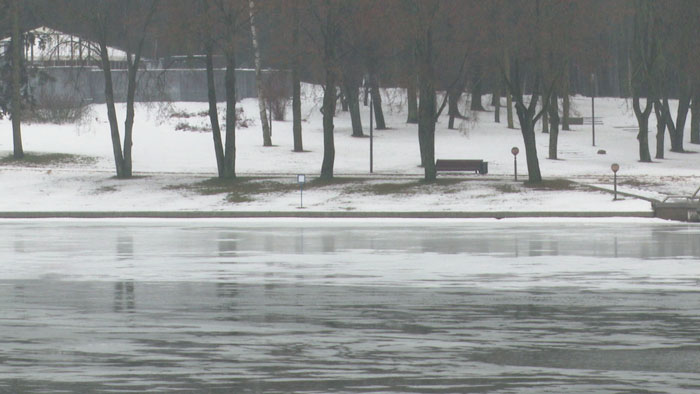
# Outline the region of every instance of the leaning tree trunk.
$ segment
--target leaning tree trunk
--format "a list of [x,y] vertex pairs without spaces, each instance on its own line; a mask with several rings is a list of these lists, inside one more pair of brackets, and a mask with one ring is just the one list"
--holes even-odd
[[224,178],[228,179],[232,179],[236,177],[235,169],[236,149],[235,129],[236,127],[236,96],[235,87],[236,85],[235,70],[236,65],[235,60],[235,53],[233,48],[228,48],[226,52],[225,91],[226,89],[226,125],[224,155]]
[[349,109],[351,118],[352,130],[352,137],[362,137],[364,136],[361,119],[359,97],[359,85],[353,81],[345,81],[345,94]]
[[655,159],[664,159],[664,145],[666,124],[665,115],[665,111],[661,108],[661,104],[657,99],[654,103],[654,109],[656,116],[657,122],[656,145],[656,150]]
[[691,111],[691,121],[690,125],[691,143],[696,144],[700,144],[700,87],[696,87],[694,95],[692,102]]
[[[652,108],[652,100],[648,99],[644,110],[641,109],[640,104],[640,97],[633,97],[633,104],[634,112],[638,122],[639,132],[637,137],[639,145],[639,160],[642,162],[652,162],[649,147],[648,139],[649,127],[648,123]],[[663,147],[662,152],[663,154]]]
[[20,0],[12,0],[11,5],[12,31],[10,44],[12,53],[11,57],[12,61],[11,78],[11,116],[13,135],[13,157],[16,159],[22,159],[24,155],[22,143],[21,130],[22,107],[21,98],[21,78],[22,56],[22,48],[19,19],[20,7]]
[[213,51],[211,45],[208,44],[205,49],[206,51],[206,66],[208,97],[208,110],[212,131],[217,168],[219,178],[224,178],[224,156],[223,145],[221,137],[221,130],[218,117],[215,83],[214,77],[213,56]]
[[254,56],[255,70],[256,83],[260,120],[262,125],[263,135],[263,146],[267,147],[272,146],[270,125],[267,118],[267,112],[263,87],[260,53],[255,22],[254,0],[249,0],[249,5],[250,25]]
[[669,106],[668,99],[664,99],[663,107],[665,108],[667,126],[671,139],[671,151],[680,153],[684,152],[683,142],[685,125],[690,107],[691,95],[687,92],[683,92],[678,102],[678,107],[675,125],[672,119]]
[[380,130],[387,129],[383,113],[382,106],[382,101],[377,77],[374,75],[370,77],[371,81],[371,85],[370,92],[372,99],[374,114],[376,125],[375,129]]
[[549,159],[556,160],[558,159],[558,145],[559,123],[560,120],[558,112],[558,98],[556,94],[552,94],[549,106],[549,120],[550,124],[549,135]]

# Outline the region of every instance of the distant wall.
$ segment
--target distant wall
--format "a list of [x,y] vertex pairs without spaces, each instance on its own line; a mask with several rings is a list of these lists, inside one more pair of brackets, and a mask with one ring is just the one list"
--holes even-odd
[[[181,101],[204,102],[208,101],[206,69],[150,69],[140,71],[138,75],[138,85],[136,95],[136,102],[165,101]],[[65,67],[46,67],[40,68],[41,74],[48,78],[38,77],[33,79],[31,85],[32,93],[35,97],[66,96],[78,97],[83,100],[95,103],[105,103],[104,82],[104,75],[101,69],[95,68]],[[236,69],[236,93],[237,99],[252,98],[257,97],[255,82],[255,71],[248,69]],[[116,102],[126,102],[127,78],[127,70],[112,70],[112,77]],[[217,101],[225,101],[225,69],[214,69]],[[284,74],[291,95],[291,79],[286,71],[263,71],[264,76],[271,74]]]

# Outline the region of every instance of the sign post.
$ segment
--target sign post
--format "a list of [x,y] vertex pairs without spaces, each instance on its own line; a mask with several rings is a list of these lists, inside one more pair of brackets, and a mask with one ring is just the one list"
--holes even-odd
[[619,164],[615,163],[611,165],[611,170],[613,171],[614,175],[614,201],[618,200],[617,199],[617,177],[616,175],[620,167]]
[[518,179],[517,168],[517,156],[519,153],[519,148],[517,147],[513,147],[511,150],[512,155],[513,153],[514,159],[514,173],[515,181],[519,180]]
[[305,182],[305,176],[304,174],[301,174],[297,175],[297,181],[300,187],[300,209],[303,208],[303,186]]

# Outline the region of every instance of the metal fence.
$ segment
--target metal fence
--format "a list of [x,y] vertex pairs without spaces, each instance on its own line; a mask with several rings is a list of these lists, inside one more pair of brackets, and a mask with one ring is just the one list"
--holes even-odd
[[[138,84],[135,101],[140,102],[167,101],[208,102],[208,89],[205,69],[149,69],[138,71]],[[101,69],[92,67],[45,67],[39,69],[38,76],[31,79],[30,88],[34,97],[71,97],[94,103],[105,103],[105,95],[104,74]],[[236,99],[240,99],[257,97],[255,82],[255,71],[250,69],[237,69],[235,73],[236,79]],[[127,70],[112,70],[112,79],[116,103],[126,101],[127,85]],[[214,72],[217,101],[225,101],[225,69],[215,69]],[[291,81],[286,71],[267,70],[262,73],[264,78],[271,75],[284,76],[291,93]]]

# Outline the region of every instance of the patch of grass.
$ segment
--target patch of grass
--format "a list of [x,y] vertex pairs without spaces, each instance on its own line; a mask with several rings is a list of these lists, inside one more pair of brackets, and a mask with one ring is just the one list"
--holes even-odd
[[518,187],[515,185],[508,183],[504,184],[497,184],[492,186],[495,190],[501,193],[520,193],[522,190]]
[[299,187],[294,183],[288,183],[276,181],[265,178],[237,178],[230,180],[226,180],[217,178],[213,178],[204,181],[192,184],[171,185],[164,188],[167,190],[184,190],[203,195],[209,195],[226,194],[226,201],[234,203],[241,203],[254,201],[253,196],[258,194],[285,193],[296,190]]
[[397,182],[375,183],[361,185],[353,189],[348,189],[347,192],[350,192],[379,195],[410,195],[422,192],[426,192],[444,194],[449,194],[458,192],[461,188],[456,186],[464,182],[464,180],[456,179],[439,179],[433,182],[426,182],[422,180],[418,181]]
[[116,192],[117,190],[117,188],[113,186],[103,186],[98,188],[97,188],[94,193],[97,194],[109,193]]
[[527,182],[523,184],[523,186],[534,190],[547,191],[565,191],[578,190],[579,188],[578,184],[570,180],[564,179],[558,178],[560,179],[554,179],[544,180],[538,183],[533,183]]
[[618,176],[618,181],[619,185],[621,185],[633,187],[637,188],[654,187],[663,186],[663,184],[659,182],[648,181],[644,181],[635,179],[619,179],[619,177]]
[[76,165],[87,166],[95,164],[97,162],[97,158],[88,156],[58,153],[26,153],[22,159],[15,159],[12,155],[0,158],[0,165],[22,167],[47,167],[71,165]]

